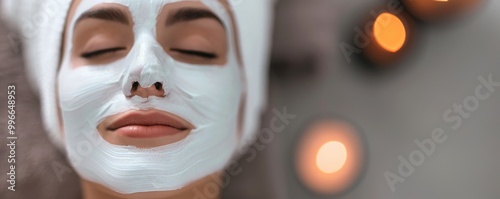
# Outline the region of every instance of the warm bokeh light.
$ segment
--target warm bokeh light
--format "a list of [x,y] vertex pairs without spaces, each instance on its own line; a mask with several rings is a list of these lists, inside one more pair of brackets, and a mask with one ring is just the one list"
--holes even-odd
[[451,19],[451,18],[462,15],[474,10],[480,5],[483,0],[456,0],[452,1],[448,0],[403,0],[401,1],[404,5],[406,10],[408,10],[412,15],[421,20],[426,21],[439,21]]
[[404,25],[402,21],[396,16],[392,14],[386,12],[379,15],[376,19],[374,25],[374,35],[375,39],[380,46],[384,49],[390,52],[396,52],[402,48],[406,40],[406,30]]
[[298,178],[308,189],[318,194],[331,195],[340,193],[347,190],[354,185],[362,172],[364,164],[364,148],[362,140],[355,128],[348,123],[336,120],[325,119],[317,121],[310,126],[305,131],[297,144],[294,161]]
[[347,152],[345,146],[341,142],[335,141],[331,141],[326,143],[319,149],[316,159],[316,163],[318,167],[322,172],[327,173],[333,173],[338,171],[344,166],[347,159]]
[[[415,20],[403,10],[400,12],[396,12],[392,13],[387,11],[383,11],[376,15],[372,16],[367,16],[367,18],[359,23],[365,25],[366,36],[369,40],[363,50],[363,58],[368,61],[367,69],[385,70],[390,69],[396,66],[402,66],[399,64],[410,51],[412,46],[415,42],[417,32],[415,28]],[[356,34],[354,38],[360,40],[361,36]],[[360,43],[356,39],[355,42]]]

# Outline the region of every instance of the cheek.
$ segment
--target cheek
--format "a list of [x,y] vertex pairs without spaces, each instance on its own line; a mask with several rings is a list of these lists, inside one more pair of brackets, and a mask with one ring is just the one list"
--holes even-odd
[[[68,65],[64,65],[61,69],[58,80],[59,101],[62,118],[64,119],[64,127],[67,133],[72,132],[80,126],[85,124],[85,122],[89,122],[88,119],[98,114],[105,104],[109,102],[112,98],[122,93],[120,80],[123,73],[118,67],[109,66],[101,67],[92,66],[86,67],[73,68]],[[122,62],[119,60],[118,64]],[[87,118],[84,120],[81,118]]]

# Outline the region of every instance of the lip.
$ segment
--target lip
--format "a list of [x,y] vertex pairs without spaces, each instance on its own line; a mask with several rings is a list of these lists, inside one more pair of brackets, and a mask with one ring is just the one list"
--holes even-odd
[[161,111],[153,110],[149,110],[147,111],[131,111],[124,114],[108,125],[107,130],[122,136],[133,138],[154,138],[173,135],[181,133],[192,129],[193,127],[186,121],[179,117],[169,113]]

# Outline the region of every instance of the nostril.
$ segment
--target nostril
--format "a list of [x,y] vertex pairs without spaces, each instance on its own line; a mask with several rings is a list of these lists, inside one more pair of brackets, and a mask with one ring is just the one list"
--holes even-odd
[[137,90],[139,86],[139,82],[135,81],[137,82],[133,82],[132,87],[132,91],[136,91]]
[[146,88],[143,87],[138,81],[134,81],[133,83],[132,81],[132,87],[130,92],[130,96],[126,96],[128,97],[139,96],[144,98],[148,98],[149,96],[166,97],[165,92],[163,89],[163,85],[161,82],[157,82],[150,86]]
[[162,90],[163,86],[162,83],[158,82],[157,82],[154,84],[156,89],[158,90]]

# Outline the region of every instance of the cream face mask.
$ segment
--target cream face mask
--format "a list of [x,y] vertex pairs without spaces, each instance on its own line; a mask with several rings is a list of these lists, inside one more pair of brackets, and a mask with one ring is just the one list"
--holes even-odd
[[[157,41],[156,28],[159,14],[164,6],[185,1],[167,0],[84,0],[78,7],[68,29],[64,56],[58,79],[59,97],[65,135],[65,143],[68,156],[73,166],[82,178],[102,185],[120,193],[126,194],[142,192],[166,191],[179,189],[193,182],[223,169],[234,154],[238,146],[238,115],[243,90],[242,75],[236,53],[230,18],[225,9],[217,0],[198,0],[216,14],[224,25],[227,36],[227,58],[223,65],[199,65],[182,62],[171,57]],[[71,52],[73,48],[73,29],[78,18],[85,12],[102,3],[116,3],[127,7],[133,19],[134,44],[126,56],[110,63],[99,65],[87,65],[74,67],[71,62]],[[189,122],[195,127],[185,138],[174,143],[145,149],[136,147],[112,144],[103,139],[96,127],[103,121],[111,116],[134,111],[157,110],[173,114]],[[130,93],[136,83],[147,89],[160,83],[164,95],[143,97]]]

